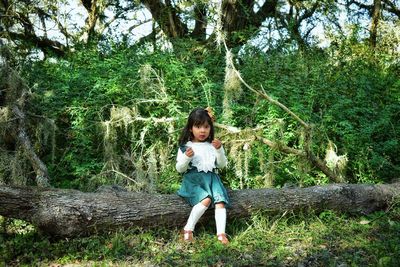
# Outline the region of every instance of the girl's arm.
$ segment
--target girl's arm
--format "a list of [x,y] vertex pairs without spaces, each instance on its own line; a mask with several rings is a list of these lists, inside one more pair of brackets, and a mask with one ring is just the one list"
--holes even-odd
[[225,154],[225,152],[222,146],[218,149],[216,149],[216,167],[221,169],[226,167],[227,165],[227,158]]
[[177,161],[176,166],[176,170],[180,173],[184,173],[188,168],[188,166],[190,162],[192,159],[193,158],[188,156],[179,149],[178,148]]

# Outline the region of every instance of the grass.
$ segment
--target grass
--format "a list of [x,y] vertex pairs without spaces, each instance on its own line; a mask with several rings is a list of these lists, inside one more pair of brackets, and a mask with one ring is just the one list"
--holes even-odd
[[7,223],[0,237],[0,266],[58,266],[62,265],[77,266],[343,266],[400,266],[400,206],[384,212],[378,212],[362,217],[326,211],[319,214],[307,213],[298,214],[286,213],[274,216],[260,213],[246,219],[230,220],[227,229],[231,241],[230,245],[225,247],[217,243],[214,234],[214,223],[199,225],[195,235],[196,241],[192,244],[184,244],[179,239],[179,229],[169,229],[161,228],[150,230],[134,229],[82,238],[55,240],[40,235],[29,225],[21,221],[14,221]]

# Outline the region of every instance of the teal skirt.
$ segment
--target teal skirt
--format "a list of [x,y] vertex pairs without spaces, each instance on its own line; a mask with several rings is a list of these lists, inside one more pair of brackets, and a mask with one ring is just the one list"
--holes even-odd
[[186,199],[187,202],[192,206],[196,205],[204,199],[210,197],[213,204],[221,202],[225,203],[228,208],[230,206],[229,199],[227,192],[221,181],[219,175],[213,172],[198,172],[195,168],[190,170],[183,175],[183,181],[181,186],[178,192],[177,191],[178,195]]

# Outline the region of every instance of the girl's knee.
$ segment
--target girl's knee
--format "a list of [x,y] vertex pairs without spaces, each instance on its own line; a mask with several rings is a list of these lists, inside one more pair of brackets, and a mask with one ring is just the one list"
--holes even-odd
[[219,202],[215,204],[215,206],[217,209],[220,208],[225,208],[225,203],[223,202]]
[[208,197],[204,199],[200,202],[204,205],[204,206],[209,207],[211,203],[211,198]]

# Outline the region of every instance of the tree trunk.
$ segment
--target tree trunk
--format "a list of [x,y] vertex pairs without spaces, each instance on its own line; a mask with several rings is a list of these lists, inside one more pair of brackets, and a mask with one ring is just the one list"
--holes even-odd
[[171,38],[184,37],[188,32],[187,26],[182,22],[179,16],[178,12],[175,7],[172,6],[170,1],[165,1],[165,2],[158,0],[140,0],[144,5],[151,13],[154,20],[158,23],[160,27],[167,36]]
[[381,9],[381,0],[374,0],[373,8],[372,13],[372,18],[370,30],[370,43],[371,47],[375,48],[377,43],[377,37],[378,25],[380,17]]
[[194,7],[195,25],[193,32],[191,34],[192,37],[198,39],[196,40],[202,41],[206,40],[207,17],[207,8],[206,4],[199,2],[201,3],[196,4],[195,9]]
[[[185,201],[176,195],[167,195],[127,192],[118,186],[106,187],[96,192],[86,193],[74,190],[70,190],[30,187],[16,187],[0,186],[0,215],[11,218],[22,219],[32,223],[43,233],[58,237],[77,236],[135,226],[147,227],[162,226],[183,226],[190,212],[191,208]],[[287,211],[311,210],[319,212],[328,209],[344,212],[357,213],[366,213],[385,208],[396,197],[400,195],[400,182],[395,183],[376,185],[334,184],[304,188],[264,189],[251,189],[230,191],[232,206],[228,211],[228,218],[236,218],[249,216],[252,212],[260,210],[276,213]],[[209,220],[213,218],[213,211],[208,211],[202,220]]]

